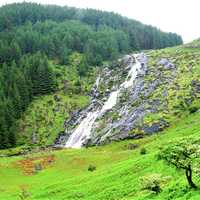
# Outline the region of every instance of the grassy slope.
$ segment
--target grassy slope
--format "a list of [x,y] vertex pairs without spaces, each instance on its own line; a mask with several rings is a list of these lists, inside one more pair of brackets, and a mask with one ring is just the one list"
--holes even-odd
[[[149,63],[149,68],[150,72],[145,78],[150,82],[155,79],[155,75],[158,67],[162,77],[169,78],[173,75],[170,70],[163,70],[163,67],[158,66],[157,63],[161,58],[166,58],[170,60],[176,67],[176,72],[177,74],[175,79],[168,84],[159,85],[153,93],[149,98],[153,101],[159,100],[161,105],[157,105],[158,113],[154,114],[151,114],[144,119],[144,122],[150,123],[155,122],[160,118],[162,118],[169,122],[173,124],[173,120],[189,112],[189,110],[195,107],[198,109],[200,108],[200,100],[199,102],[200,94],[195,91],[195,87],[191,85],[193,81],[200,82],[200,50],[192,48],[184,48],[181,46],[179,47],[169,48],[161,50],[156,50],[148,53],[150,58]],[[163,91],[167,91],[167,96],[163,96]]]
[[[49,199],[56,200],[113,200],[121,199],[125,200],[174,199],[191,199],[196,200],[200,198],[200,190],[195,191],[188,189],[183,171],[178,171],[174,168],[167,165],[156,158],[159,148],[165,145],[175,138],[177,139],[186,136],[194,135],[199,138],[200,130],[199,122],[200,118],[200,111],[190,115],[188,110],[182,107],[181,96],[188,97],[191,80],[199,80],[199,65],[200,51],[197,49],[185,49],[173,48],[164,50],[151,52],[150,55],[155,58],[151,60],[151,64],[155,63],[156,58],[165,57],[173,58],[173,62],[178,66],[179,74],[176,81],[179,86],[179,90],[175,92],[171,90],[171,95],[168,100],[169,104],[168,112],[164,113],[172,124],[170,128],[159,134],[139,140],[124,141],[101,147],[77,150],[64,150],[47,152],[43,152],[22,157],[0,158],[0,165],[0,182],[0,200],[12,199],[32,199],[45,200]],[[139,179],[144,176],[150,175],[155,173],[164,176],[170,176],[168,180],[162,187],[162,192],[158,195],[142,190]],[[130,142],[140,146],[134,150],[128,150],[127,146]],[[96,165],[97,170],[90,173],[87,169],[90,164]],[[43,170],[35,173],[35,166],[42,165]],[[143,155],[139,154],[142,147],[147,149],[147,154]],[[159,88],[152,98],[157,98],[160,92]],[[156,116],[151,116],[146,121],[156,120]],[[195,177],[195,181],[200,186],[199,177]],[[199,109],[199,100],[195,104]],[[188,66],[192,66],[190,71]],[[182,111],[182,115],[178,114]]]
[[[23,193],[30,194],[30,199],[39,199],[43,200],[48,199],[64,199],[105,200],[111,200],[122,199],[126,200],[137,199],[196,199],[200,199],[200,191],[190,191],[186,186],[186,182],[182,171],[178,172],[161,161],[157,160],[156,157],[160,147],[171,141],[172,139],[184,136],[194,135],[198,136],[200,133],[200,127],[199,123],[200,117],[200,113],[197,112],[176,123],[177,124],[165,131],[161,134],[139,140],[129,141],[125,141],[118,143],[114,143],[106,146],[79,150],[62,150],[31,155],[24,157],[0,158],[0,176],[4,178],[0,178],[0,199],[19,199],[19,195]],[[16,164],[18,160],[36,157],[44,157],[50,155],[55,155],[55,161],[44,169],[36,174],[26,175],[20,166]],[[146,191],[142,191],[140,187],[139,178],[153,173],[158,173],[164,176],[171,176],[171,178],[163,187],[162,192],[158,195],[150,193]],[[130,143],[139,144],[138,148],[134,150],[128,150],[126,144]],[[90,163],[96,165],[97,170],[93,172],[88,172],[87,168]],[[147,154],[141,155],[139,150],[144,146],[147,150]],[[196,177],[196,181],[198,184],[198,178]]]

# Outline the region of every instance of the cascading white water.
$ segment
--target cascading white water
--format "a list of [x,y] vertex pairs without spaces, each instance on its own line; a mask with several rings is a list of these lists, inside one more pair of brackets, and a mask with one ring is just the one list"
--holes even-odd
[[65,145],[65,147],[80,148],[85,140],[87,139],[90,134],[92,127],[95,121],[98,116],[99,111],[94,111],[96,112],[89,112],[86,117],[79,125],[72,134]]
[[100,74],[96,80],[95,84],[96,88],[98,88],[100,80]]
[[[135,79],[137,75],[139,70],[140,70],[141,66],[140,62],[137,59],[137,55],[134,55],[136,63],[133,64],[128,74],[126,79],[120,86],[118,90],[111,92],[111,93],[108,99],[104,104],[102,108],[92,112],[89,112],[86,117],[78,126],[75,130],[71,135],[65,145],[66,148],[78,148],[82,147],[83,143],[90,137],[91,130],[94,123],[98,116],[102,115],[104,113],[109,110],[116,105],[118,96],[122,88],[127,88],[133,85]],[[99,77],[96,83],[98,84],[100,79]],[[132,61],[131,64],[133,63]]]

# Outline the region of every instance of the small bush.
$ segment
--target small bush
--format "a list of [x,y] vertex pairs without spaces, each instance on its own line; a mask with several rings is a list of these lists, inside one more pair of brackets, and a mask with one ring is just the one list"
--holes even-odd
[[190,107],[189,110],[190,114],[192,114],[198,111],[198,107],[194,106]]
[[96,170],[96,166],[92,165],[89,165],[88,167],[88,171],[92,171],[91,172]]
[[129,143],[127,146],[128,151],[129,150],[133,150],[139,147],[139,145],[137,144]]
[[140,151],[141,156],[142,155],[145,155],[147,152],[148,151],[144,148],[143,147]]
[[140,179],[141,189],[143,190],[147,190],[157,193],[161,192],[162,189],[161,188],[163,185],[164,184],[172,178],[170,177],[163,177],[159,174],[150,174],[152,175],[145,176],[141,178]]
[[2,150],[0,150],[0,157],[7,157],[16,156],[23,155],[31,151],[31,148],[30,147],[22,146],[18,146],[20,147],[13,148]]
[[29,198],[30,197],[30,193],[24,188],[23,189],[22,187],[21,192],[19,195],[20,200],[24,200]]

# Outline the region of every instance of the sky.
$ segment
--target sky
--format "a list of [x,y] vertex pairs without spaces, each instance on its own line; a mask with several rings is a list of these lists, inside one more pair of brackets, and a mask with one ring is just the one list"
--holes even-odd
[[[179,34],[183,37],[184,42],[189,42],[200,37],[199,19],[200,19],[200,0],[56,0],[52,1],[46,0],[26,0],[26,2],[35,2],[45,4],[52,4],[72,6],[80,8],[93,8],[101,10],[109,11],[113,11],[127,17],[141,21],[143,23],[152,25],[157,27],[164,31],[171,32],[175,32]],[[0,6],[5,4],[17,2],[22,2],[25,0],[0,0]]]

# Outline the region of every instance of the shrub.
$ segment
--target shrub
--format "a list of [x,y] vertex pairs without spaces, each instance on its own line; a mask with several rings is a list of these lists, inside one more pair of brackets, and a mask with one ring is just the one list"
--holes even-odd
[[161,174],[150,174],[152,175],[145,176],[141,178],[140,179],[141,189],[143,190],[147,190],[157,193],[161,192],[162,189],[161,188],[163,185],[164,184],[172,178],[170,177],[162,177]]
[[24,200],[27,199],[31,196],[29,192],[24,188],[23,189],[22,187],[21,192],[19,195],[20,200]]
[[192,114],[198,111],[198,107],[194,106],[190,107],[189,110],[190,114]]
[[89,165],[88,167],[88,171],[91,171],[92,172],[96,170],[96,166],[92,165]]
[[140,151],[141,156],[142,155],[145,155],[147,152],[148,151],[144,148],[143,147]]
[[20,147],[13,148],[2,150],[0,150],[0,157],[7,157],[16,156],[23,155],[31,151],[31,148],[27,146],[28,147],[24,146],[18,146]]

